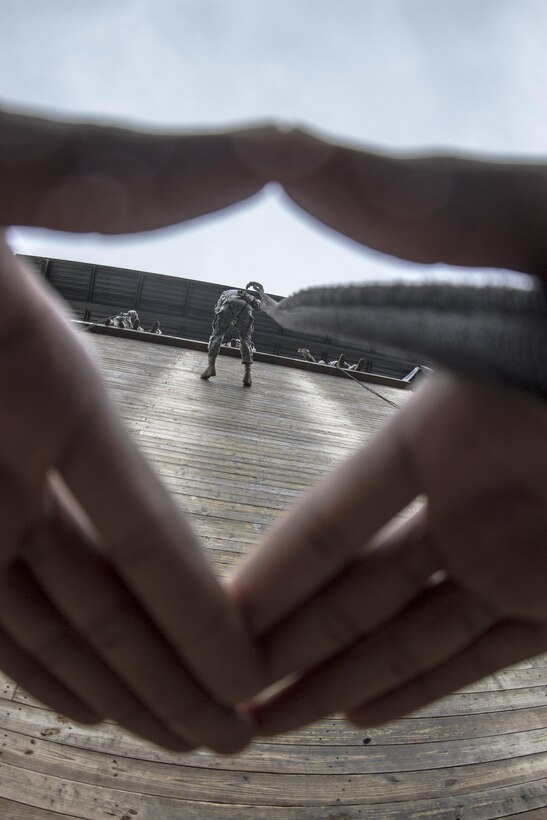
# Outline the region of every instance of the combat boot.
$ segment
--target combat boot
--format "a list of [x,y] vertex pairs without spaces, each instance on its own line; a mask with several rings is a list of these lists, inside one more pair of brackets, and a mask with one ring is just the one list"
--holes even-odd
[[244,367],[243,386],[245,387],[249,387],[252,385],[251,370],[251,364],[247,363],[244,363]]
[[208,366],[205,371],[201,374],[200,378],[206,380],[212,377],[216,376],[215,363],[217,357],[209,355],[208,358]]

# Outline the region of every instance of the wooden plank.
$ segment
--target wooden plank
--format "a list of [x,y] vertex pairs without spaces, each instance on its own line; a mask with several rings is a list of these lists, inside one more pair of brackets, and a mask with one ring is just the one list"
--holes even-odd
[[186,783],[182,776],[171,786],[176,795],[169,797],[146,793],[129,792],[121,788],[107,788],[103,785],[83,783],[11,766],[6,766],[0,761],[0,798],[17,802],[23,794],[29,805],[88,820],[115,818],[119,820],[181,820],[217,820],[251,820],[339,820],[349,818],[394,818],[402,820],[432,817],[454,820],[458,816],[480,820],[502,816],[509,804],[530,808],[546,805],[547,794],[546,781],[532,779],[517,789],[513,785],[494,789],[487,788],[476,794],[446,795],[441,802],[431,799],[411,802],[402,797],[395,783],[384,783],[385,801],[379,805],[364,788],[361,801],[350,798],[341,789],[338,797],[331,791],[326,806],[319,806],[312,791],[316,783],[309,782],[309,790],[305,789],[307,779],[302,780],[304,800],[290,802],[286,794],[276,801],[270,796],[267,804],[253,802],[255,791],[254,782],[249,778],[243,803],[235,799],[216,802],[211,800],[193,801],[185,797]]
[[[495,818],[519,818],[523,820],[545,820],[545,808],[526,810],[528,806],[541,799],[541,793],[547,786],[541,787],[534,783],[522,789],[490,790],[475,799],[455,802],[453,806],[439,806],[426,801],[412,804],[403,803],[372,807],[332,806],[325,810],[309,809],[303,807],[272,809],[270,815],[251,809],[251,815],[246,807],[230,806],[212,807],[212,814],[191,815],[204,820],[209,817],[230,820],[248,819],[257,820],[321,820],[349,820],[353,818],[361,820],[421,820],[460,820],[491,820]],[[82,815],[60,813],[0,798],[0,817],[10,820],[84,820]],[[126,815],[110,811],[101,816],[123,820],[145,820],[157,817],[154,806],[150,815],[147,806],[140,811],[133,808]],[[509,807],[512,814],[505,813]],[[179,818],[190,816],[186,813]],[[95,814],[93,820],[100,816]]]
[[[513,816],[530,817],[547,809],[547,700],[547,655],[517,665],[451,695],[406,718],[369,731],[349,726],[337,716],[288,735],[255,743],[242,755],[226,758],[203,752],[178,756],[139,741],[106,722],[95,728],[77,726],[37,703],[5,677],[0,677],[0,816],[14,820],[56,820],[72,818],[91,820],[180,820],[343,820],[357,818],[476,820]],[[107,377],[108,388],[136,440],[203,538],[215,568],[225,573],[250,551],[257,548],[264,532],[306,489],[384,425],[411,394],[375,385],[373,393],[343,379],[256,362],[252,390],[241,388],[242,367],[236,358],[223,357],[214,383],[198,378],[206,360],[202,351],[143,344],[104,335],[91,340]],[[418,498],[403,516],[422,502]]]
[[11,701],[13,698],[17,687],[15,683],[6,675],[0,671],[0,698],[5,701]]
[[[541,777],[547,770],[547,752],[459,765],[446,765],[424,770],[403,770],[392,764],[392,769],[374,771],[358,765],[318,767],[318,759],[308,771],[275,768],[270,771],[263,771],[246,763],[247,755],[241,755],[240,768],[231,770],[223,767],[220,759],[215,767],[207,765],[209,754],[201,752],[171,760],[154,760],[125,757],[57,743],[55,734],[38,739],[5,730],[0,745],[0,758],[2,765],[27,770],[86,784],[165,797],[183,796],[187,800],[202,802],[225,802],[227,796],[234,802],[252,805],[261,805],[275,794],[275,804],[326,805],[333,793],[343,794],[347,803],[373,803],[394,800],[438,799],[447,794],[465,794],[486,788],[501,788]],[[251,795],[248,789],[249,782],[253,787]],[[374,759],[365,754],[362,759]]]
[[469,744],[469,738],[431,740],[421,743],[409,742],[405,744],[383,744],[380,736],[372,736],[370,744],[342,744],[340,738],[332,738],[330,743],[313,743],[313,737],[307,736],[307,743],[292,744],[257,741],[242,755],[230,758],[194,753],[182,757],[166,754],[144,744],[136,744],[131,736],[121,734],[113,738],[111,725],[105,732],[102,728],[78,727],[58,716],[36,709],[29,719],[29,708],[13,710],[0,709],[5,740],[11,749],[24,747],[25,754],[29,754],[27,746],[30,737],[31,753],[41,750],[44,739],[79,750],[114,753],[119,757],[137,757],[141,760],[176,763],[207,769],[220,768],[227,772],[243,770],[268,774],[306,774],[313,758],[313,775],[323,774],[328,775],[354,773],[366,774],[405,771],[419,771],[454,766],[466,766],[478,760],[485,762],[508,759],[547,751],[547,733],[544,728],[480,737],[475,736],[474,742]]
[[[353,728],[340,718],[329,718],[312,726],[277,738],[256,741],[245,755],[255,754],[263,757],[270,753],[277,758],[283,753],[290,757],[300,754],[309,758],[316,754],[339,756],[341,750],[350,750],[354,747],[362,751],[364,745],[369,750],[394,745],[428,745],[436,742],[467,741],[470,748],[476,748],[476,739],[509,736],[508,743],[514,733],[545,732],[547,725],[547,705],[535,708],[481,715],[479,720],[473,715],[430,719],[418,718],[406,718],[369,730]],[[47,709],[21,691],[15,702],[0,702],[0,722],[6,728],[35,737],[50,736],[81,748],[104,749],[103,727],[90,727],[74,725],[64,718]],[[157,749],[146,744],[139,745],[138,752],[133,750],[132,743],[138,743],[135,739],[117,730],[114,724],[107,723],[105,731],[115,753],[126,756],[139,756],[149,759],[165,759],[166,751],[159,758]],[[222,767],[229,768],[240,765],[239,758],[222,758]]]
[[[80,815],[61,813],[44,808],[31,806],[26,802],[18,802],[11,800],[0,798],[0,817],[4,820],[86,820]],[[130,815],[131,820],[136,820],[135,815]]]

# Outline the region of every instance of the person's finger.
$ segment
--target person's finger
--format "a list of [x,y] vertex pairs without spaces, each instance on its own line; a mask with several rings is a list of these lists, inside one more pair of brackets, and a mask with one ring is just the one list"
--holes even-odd
[[547,599],[545,587],[547,526],[547,507],[544,491],[547,486],[547,469],[542,480],[536,483],[531,479],[528,487],[510,485],[506,490],[488,488],[476,499],[465,499],[462,494],[452,507],[452,519],[458,523],[449,527],[441,515],[437,520],[431,515],[431,529],[436,535],[436,541],[442,548],[446,570],[452,579],[502,613],[506,619],[525,622],[547,622]]
[[427,509],[423,508],[395,529],[374,540],[374,544],[364,555],[353,562],[330,584],[322,589],[264,636],[260,645],[265,657],[269,684],[289,674],[299,673],[322,662],[393,618],[419,596],[430,585],[432,577],[441,570],[440,559],[432,545],[427,530]]
[[0,578],[0,592],[2,603],[0,610],[0,626],[10,637],[18,645],[100,718],[112,718],[122,726],[137,735],[161,746],[182,751],[192,748],[192,744],[170,731],[137,699],[82,641],[70,626],[58,613],[22,564],[14,564],[3,572]]
[[27,652],[20,647],[4,630],[0,628],[0,668],[29,694],[49,707],[64,716],[83,724],[94,724],[100,722],[102,716],[80,699],[51,674]]
[[299,680],[253,709],[258,734],[268,736],[295,729],[338,711],[349,711],[369,699],[376,698],[413,679],[458,653],[496,622],[497,614],[451,584],[446,583],[424,593],[421,599],[402,612],[396,619],[304,676]]
[[[203,686],[220,702],[230,705],[247,699],[260,688],[263,678],[260,659],[241,615],[222,590],[196,537],[180,511],[113,415],[104,413],[100,409],[89,421],[56,465],[61,476],[104,538],[108,551],[120,574],[160,629]],[[108,470],[100,471],[101,463],[108,463]]]
[[2,346],[0,361],[0,378],[3,386],[0,419],[2,438],[1,462],[25,483],[40,490],[46,469],[52,464],[63,450],[66,442],[76,435],[82,421],[95,405],[106,400],[106,394],[80,334],[73,333],[58,302],[26,267],[13,257],[6,245],[0,241],[0,290],[4,307],[0,321],[0,342]]
[[219,751],[232,751],[246,744],[250,738],[250,727],[231,711],[217,704],[206,695],[186,669],[184,663],[157,629],[105,557],[99,553],[57,493],[57,497],[49,499],[49,514],[41,527],[35,529],[27,539],[22,552],[25,563],[49,597],[67,620],[134,694],[167,726],[176,733]]
[[414,470],[412,454],[392,423],[386,427],[368,444],[324,479],[278,521],[267,535],[260,550],[246,559],[229,582],[231,593],[242,607],[255,635],[262,635],[341,571],[380,528],[386,524],[421,492]]
[[500,669],[541,653],[547,649],[547,627],[517,622],[504,622],[494,626],[452,658],[447,661],[380,697],[361,704],[346,713],[347,720],[358,726],[374,726],[408,714],[454,691],[494,673]]
[[29,225],[74,232],[128,233],[168,226],[230,206],[255,194],[268,181],[263,174],[258,176],[242,163],[233,151],[230,132],[189,133],[154,133],[90,123],[70,123],[0,112],[0,125],[3,137],[0,147],[0,179],[3,195],[0,205],[0,224]]
[[[379,153],[335,142],[304,130],[269,127],[235,134],[237,155],[251,172],[279,181],[292,201],[323,224],[370,248],[418,263],[444,263],[475,267],[506,268],[536,274],[542,270],[543,234],[535,228],[534,216],[538,209],[537,191],[544,183],[546,172],[543,166],[518,163],[498,163],[454,156],[408,156]],[[478,233],[474,227],[480,219],[481,229]]]
[[0,520],[2,528],[0,536],[0,572],[15,559],[20,543],[42,514],[41,498],[36,496],[35,490],[24,483],[19,476],[2,464],[0,458]]

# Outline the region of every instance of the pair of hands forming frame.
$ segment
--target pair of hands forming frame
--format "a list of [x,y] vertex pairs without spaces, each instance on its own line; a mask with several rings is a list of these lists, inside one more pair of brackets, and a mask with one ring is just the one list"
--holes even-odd
[[[535,395],[439,373],[433,376],[375,438],[297,503],[273,528],[262,545],[223,587],[216,579],[193,532],[120,423],[92,361],[55,300],[1,243],[0,260],[1,319],[0,400],[0,667],[37,698],[76,721],[92,723],[109,717],[140,737],[181,752],[201,745],[226,754],[243,749],[255,734],[277,734],[339,711],[355,723],[369,726],[400,716],[495,670],[547,650],[547,406]],[[34,226],[74,232],[129,233],[175,224],[243,201],[274,180],[293,202],[323,223],[369,247],[416,262],[505,268],[540,275],[546,271],[547,170],[543,166],[492,163],[445,157],[395,158],[332,144],[302,131],[282,131],[270,126],[233,132],[185,135],[139,133],[118,128],[56,122],[4,112],[0,117],[0,224]],[[389,526],[394,516],[420,494],[427,504],[399,527]],[[275,695],[261,695],[267,686],[290,676],[291,683]]]

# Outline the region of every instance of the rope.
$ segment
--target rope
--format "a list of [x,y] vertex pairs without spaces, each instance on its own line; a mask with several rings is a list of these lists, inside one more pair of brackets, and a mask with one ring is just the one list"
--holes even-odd
[[373,394],[387,403],[398,410],[401,406],[388,399],[356,378],[348,369],[343,368],[339,368],[347,376],[358,384],[363,388],[369,392]]
[[85,327],[77,331],[78,332],[85,332],[89,331],[99,324],[105,322],[107,318],[108,319],[113,319],[116,317],[112,316],[108,316],[110,317],[104,317],[97,320],[92,324]]

